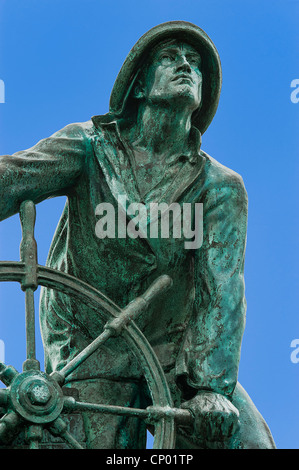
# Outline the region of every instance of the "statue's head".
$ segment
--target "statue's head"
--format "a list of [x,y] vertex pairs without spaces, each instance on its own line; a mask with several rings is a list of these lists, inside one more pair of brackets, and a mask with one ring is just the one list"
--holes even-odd
[[172,21],[154,27],[139,39],[128,55],[116,79],[110,98],[110,113],[118,117],[133,119],[142,100],[176,100],[187,103],[192,109],[192,122],[202,134],[207,128],[212,120],[217,109],[221,87],[221,66],[219,56],[214,45],[208,36],[198,27],[190,23],[182,21]]
[[148,104],[152,104],[157,106],[165,104],[171,104],[177,109],[183,107],[192,113],[200,109],[202,96],[202,85],[201,58],[199,52],[192,46],[185,42],[174,39],[160,43],[151,51],[142,68],[137,73],[134,83],[132,92],[132,97]]

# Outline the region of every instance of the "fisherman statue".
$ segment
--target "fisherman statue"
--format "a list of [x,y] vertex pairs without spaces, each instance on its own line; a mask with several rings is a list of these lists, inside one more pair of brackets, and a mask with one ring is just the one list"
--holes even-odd
[[[151,345],[163,367],[175,407],[189,409],[194,418],[194,427],[177,427],[176,449],[229,448],[251,449],[276,448],[269,428],[238,380],[240,353],[245,323],[244,264],[247,224],[247,196],[242,179],[238,174],[219,163],[201,149],[201,138],[215,115],[221,90],[221,67],[217,50],[208,36],[198,26],[182,21],[172,21],[154,27],[140,38],[128,55],[117,77],[111,94],[109,112],[82,123],[71,124],[28,149],[0,159],[0,216],[2,220],[18,212],[22,201],[29,199],[36,204],[50,197],[67,196],[67,201],[53,239],[46,265],[79,278],[102,292],[122,308],[147,289],[159,275],[167,274],[173,281],[172,287],[135,321]],[[68,376],[67,386],[78,394],[81,401],[145,408],[152,402],[140,366],[123,338],[112,338]],[[99,322],[95,320],[96,312],[65,293],[43,287],[40,304],[40,320],[45,353],[45,369],[48,374],[60,370],[100,334]],[[84,430],[88,449],[140,449],[145,447],[147,424],[136,418],[84,412]],[[186,239],[186,232],[177,237],[177,220],[189,206],[189,233],[194,233],[194,244]],[[169,223],[167,237],[151,232],[154,207],[157,221],[165,220],[165,213]]]

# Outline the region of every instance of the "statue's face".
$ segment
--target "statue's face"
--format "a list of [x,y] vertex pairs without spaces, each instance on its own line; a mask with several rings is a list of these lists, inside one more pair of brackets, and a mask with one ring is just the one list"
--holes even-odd
[[159,47],[155,52],[148,68],[143,89],[143,97],[150,102],[159,102],[159,100],[175,100],[185,104],[193,111],[198,108],[201,102],[202,92],[202,75],[200,70],[201,58],[197,51],[191,46],[187,44],[174,42]]

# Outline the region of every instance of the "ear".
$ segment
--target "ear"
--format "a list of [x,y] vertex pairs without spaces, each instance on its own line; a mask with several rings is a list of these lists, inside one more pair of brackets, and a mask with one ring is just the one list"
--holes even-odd
[[145,98],[144,97],[144,89],[142,83],[139,81],[138,81],[134,88],[133,94],[134,98],[139,99]]

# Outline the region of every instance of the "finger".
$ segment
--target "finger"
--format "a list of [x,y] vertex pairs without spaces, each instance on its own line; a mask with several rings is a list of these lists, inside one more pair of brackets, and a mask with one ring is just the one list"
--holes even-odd
[[237,415],[233,413],[231,413],[223,416],[223,418],[221,428],[222,433],[223,437],[228,438],[232,437],[236,432],[238,429],[239,424],[239,420]]

